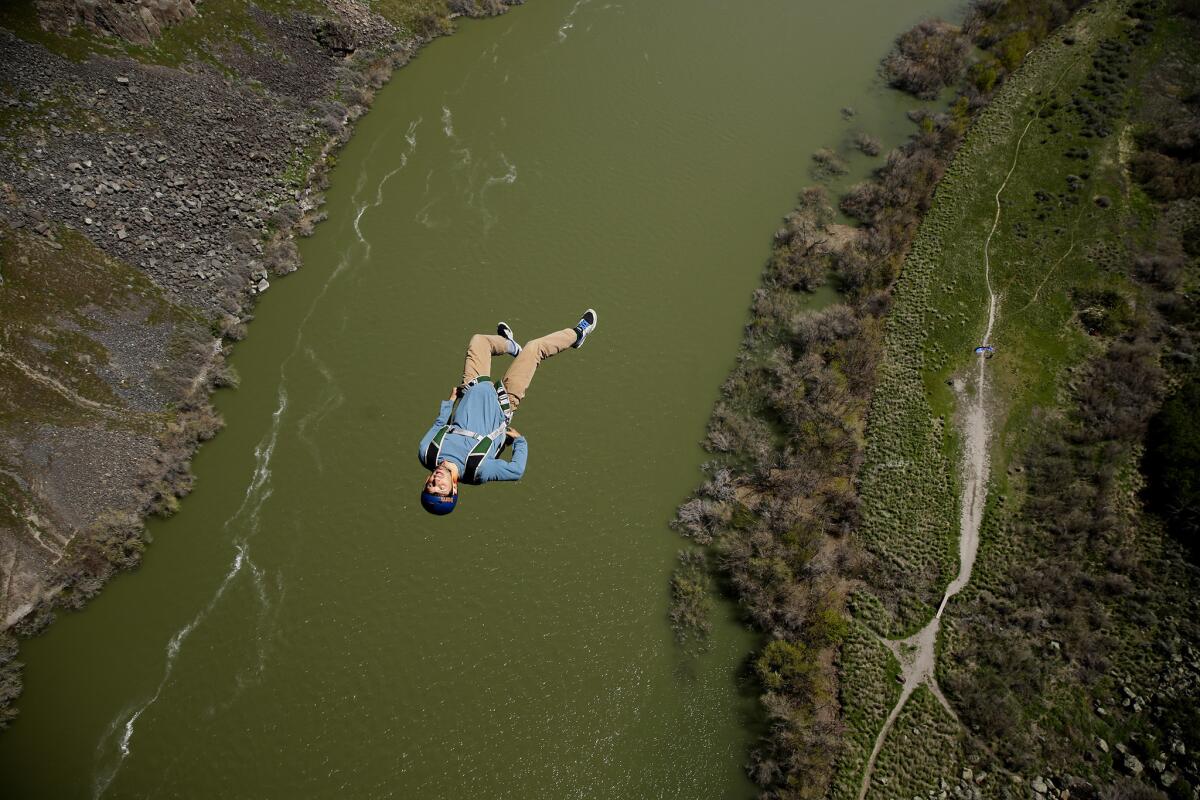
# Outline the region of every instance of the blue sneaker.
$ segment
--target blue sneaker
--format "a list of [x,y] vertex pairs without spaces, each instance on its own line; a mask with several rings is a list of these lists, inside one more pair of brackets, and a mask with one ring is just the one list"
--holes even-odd
[[583,313],[580,320],[574,328],[576,335],[576,341],[571,347],[578,348],[582,347],[587,337],[595,328],[598,322],[598,317],[594,309],[589,309]]

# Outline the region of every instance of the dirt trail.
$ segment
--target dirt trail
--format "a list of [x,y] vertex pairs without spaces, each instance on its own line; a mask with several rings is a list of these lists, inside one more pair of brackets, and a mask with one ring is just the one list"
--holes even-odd
[[[963,489],[960,517],[959,573],[947,588],[934,619],[939,620],[949,600],[966,586],[970,579],[978,549],[982,517],[986,501],[990,451],[989,423],[987,413],[987,389],[986,370],[989,354],[981,352],[977,357],[977,375],[974,395],[963,419],[964,449],[960,473]],[[991,279],[990,260],[990,245],[1002,219],[1001,197],[1018,165],[1024,140],[1030,129],[1051,99],[1047,98],[1028,121],[1017,140],[1009,169],[994,196],[995,211],[994,218],[983,248],[985,286],[987,291],[988,317],[981,345],[990,346],[997,315],[1000,297],[994,290]],[[1050,87],[1052,92],[1080,60],[1076,57]]]
[[[966,586],[970,579],[979,544],[979,534],[986,501],[989,466],[989,426],[986,410],[986,354],[977,356],[978,369],[975,390],[963,419],[964,448],[960,471],[962,486],[959,546],[959,572],[947,588],[936,613],[929,623],[916,634],[903,640],[882,640],[899,661],[904,682],[901,694],[879,732],[866,765],[858,797],[863,800],[868,792],[875,763],[893,725],[914,691],[922,684],[926,685],[951,716],[958,719],[935,681],[936,645],[942,614],[949,600]],[[989,275],[987,281],[989,314],[983,345],[988,343],[995,322],[998,299],[992,288]],[[999,192],[997,192],[997,215],[992,231],[999,222]],[[968,399],[962,389],[959,400]]]
[[71,402],[83,408],[111,417],[127,413],[125,409],[111,406],[88,399],[51,377],[43,374],[32,368],[19,359],[1,350],[0,358],[19,370],[35,382],[59,394]]
[[[876,760],[896,720],[914,691],[922,684],[927,685],[939,702],[953,718],[958,718],[936,683],[936,644],[942,615],[950,599],[961,591],[970,580],[978,549],[981,524],[986,501],[990,459],[986,369],[989,354],[981,353],[977,356],[977,370],[973,396],[958,388],[960,407],[963,401],[969,402],[962,419],[963,456],[960,468],[962,491],[959,543],[959,572],[948,586],[933,618],[917,633],[903,640],[880,639],[900,662],[904,684],[900,696],[881,728],[865,767],[858,797],[863,800],[868,792]],[[988,312],[986,326],[981,345],[989,347],[997,316],[1000,297],[992,286],[990,264],[990,247],[1002,217],[1001,197],[1018,165],[1024,138],[1040,114],[1035,113],[1026,124],[1017,140],[1009,170],[994,195],[995,211],[993,223],[984,243],[983,260]],[[1072,62],[1052,86],[1057,86],[1076,63]]]

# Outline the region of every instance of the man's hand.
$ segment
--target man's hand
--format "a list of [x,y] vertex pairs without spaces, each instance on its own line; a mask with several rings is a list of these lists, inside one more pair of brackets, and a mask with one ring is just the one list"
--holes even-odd
[[448,398],[451,402],[458,398],[461,386],[456,386],[452,389]]
[[508,440],[514,440],[518,438],[522,438],[522,434],[514,428],[510,427],[506,429],[505,435]]

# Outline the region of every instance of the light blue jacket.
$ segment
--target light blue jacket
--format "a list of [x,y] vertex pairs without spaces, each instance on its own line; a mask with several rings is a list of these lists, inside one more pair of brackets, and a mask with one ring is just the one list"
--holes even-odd
[[[486,436],[498,428],[505,420],[497,398],[495,386],[490,381],[482,381],[468,389],[459,401],[458,409],[454,412],[454,402],[449,400],[442,400],[437,419],[419,443],[418,458],[422,458],[438,430],[449,422],[453,410],[455,425]],[[528,446],[524,437],[518,437],[513,441],[511,462],[496,458],[506,438],[501,436],[493,442],[477,473],[482,483],[500,480],[519,480],[524,473],[528,456]],[[460,474],[465,470],[467,456],[477,443],[473,438],[448,433],[443,440],[438,462],[450,460],[458,466]]]

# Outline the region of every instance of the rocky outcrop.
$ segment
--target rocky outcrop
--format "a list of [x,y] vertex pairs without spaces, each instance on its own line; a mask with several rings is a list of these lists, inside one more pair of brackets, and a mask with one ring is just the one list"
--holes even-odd
[[83,26],[96,33],[114,36],[141,45],[149,44],[160,35],[165,28],[196,15],[197,10],[193,0],[37,0],[38,16],[44,28],[62,33],[68,33],[76,26]]
[[[0,303],[0,496],[0,630],[17,623],[37,629],[47,616],[28,613],[48,600],[76,605],[96,590],[111,568],[136,562],[124,550],[139,547],[137,518],[148,510],[168,512],[191,485],[186,466],[192,449],[219,426],[205,402],[212,383],[221,379],[222,335],[239,336],[255,296],[269,285],[265,277],[297,268],[292,227],[320,203],[312,154],[340,143],[394,63],[406,61],[420,41],[396,41],[397,28],[362,5],[342,0],[337,5],[353,10],[355,44],[375,48],[372,57],[347,67],[345,53],[320,42],[313,29],[351,31],[340,15],[272,14],[248,4],[246,12],[260,38],[249,48],[220,41],[205,43],[224,68],[198,58],[181,69],[97,55],[81,63],[62,57],[0,28],[0,60],[8,66],[0,100],[15,123],[0,128],[0,223],[6,279]],[[113,549],[107,529],[119,530],[129,541]],[[97,538],[109,543],[81,556],[78,548]]]
[[313,18],[313,32],[317,42],[334,55],[346,56],[353,52],[357,46],[354,30],[348,26],[326,18]]

